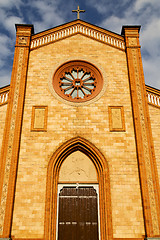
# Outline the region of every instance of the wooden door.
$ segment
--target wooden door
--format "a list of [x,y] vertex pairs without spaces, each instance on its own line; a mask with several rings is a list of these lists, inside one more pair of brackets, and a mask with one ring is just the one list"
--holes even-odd
[[98,240],[98,216],[97,199],[97,195],[96,190],[92,187],[63,187],[60,192],[59,197],[59,207],[58,230],[58,240]]

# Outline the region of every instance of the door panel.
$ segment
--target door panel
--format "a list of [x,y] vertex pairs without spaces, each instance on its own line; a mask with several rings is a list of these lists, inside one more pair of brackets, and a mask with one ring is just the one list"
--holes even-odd
[[97,195],[96,190],[92,187],[63,187],[60,192],[59,197],[59,202],[58,235],[58,240],[98,240],[98,216],[97,199]]

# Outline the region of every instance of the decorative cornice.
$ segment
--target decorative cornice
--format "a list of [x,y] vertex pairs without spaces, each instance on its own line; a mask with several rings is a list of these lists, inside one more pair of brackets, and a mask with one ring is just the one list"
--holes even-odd
[[146,86],[146,90],[147,94],[148,103],[156,107],[160,108],[160,90],[152,88],[153,87]]
[[108,31],[103,29],[87,23],[80,20],[79,20],[54,28],[49,30],[32,36],[31,41],[31,50],[40,47],[54,42],[76,34],[81,34],[88,37],[96,40],[106,44],[124,51],[125,50],[125,46],[124,37],[121,36]]
[[[25,28],[23,27],[28,28],[30,29],[31,27],[31,34],[34,34],[34,26],[31,24],[15,24],[16,31],[18,31],[18,28],[22,27],[20,28],[24,29]],[[26,33],[26,31],[24,32]],[[25,35],[26,35],[27,34],[25,34]]]
[[125,25],[123,26],[122,27],[121,35],[123,35],[123,36],[127,34],[127,36],[134,36],[135,34],[135,30],[136,28],[139,34],[141,26],[139,25]]
[[6,87],[0,89],[0,106],[4,105],[8,103],[8,99],[10,88],[10,86],[6,86]]

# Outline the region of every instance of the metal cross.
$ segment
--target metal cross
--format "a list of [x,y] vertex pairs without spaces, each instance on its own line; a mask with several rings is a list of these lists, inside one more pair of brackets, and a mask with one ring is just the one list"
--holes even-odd
[[85,10],[80,10],[79,7],[79,5],[77,10],[72,10],[72,12],[77,12],[77,19],[80,19],[80,12],[85,12]]

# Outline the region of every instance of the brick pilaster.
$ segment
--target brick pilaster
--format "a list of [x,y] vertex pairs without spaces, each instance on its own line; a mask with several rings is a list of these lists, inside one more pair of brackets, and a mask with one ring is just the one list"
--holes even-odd
[[122,34],[124,35],[126,44],[126,53],[128,65],[128,70],[133,111],[135,131],[135,135],[137,147],[137,152],[139,168],[139,173],[140,177],[142,198],[144,215],[145,228],[147,237],[160,236],[160,214],[159,187],[157,170],[156,166],[154,149],[152,137],[148,106],[147,102],[143,70],[141,56],[139,40],[139,34],[140,26],[124,26],[122,29]]
[[18,162],[19,148],[21,132],[23,109],[25,94],[26,79],[27,73],[31,35],[33,31],[33,25],[16,25],[17,34],[16,35],[16,43],[12,74],[11,79],[10,92],[7,111],[5,128],[3,138],[1,157],[0,166],[1,171],[0,180],[0,234],[1,238],[9,238],[10,236],[13,208],[15,189],[16,178]]

